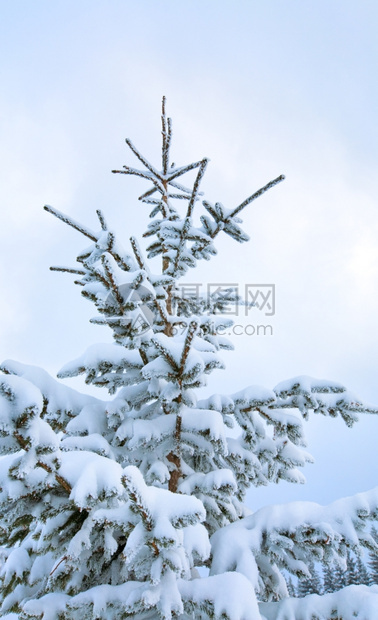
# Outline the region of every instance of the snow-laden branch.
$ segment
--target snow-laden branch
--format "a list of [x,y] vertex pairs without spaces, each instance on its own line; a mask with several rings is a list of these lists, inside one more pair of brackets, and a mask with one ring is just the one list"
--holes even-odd
[[250,580],[256,592],[266,598],[278,595],[282,597],[287,596],[286,585],[279,569],[284,569],[297,576],[308,575],[308,563],[312,560],[330,563],[335,560],[344,560],[347,548],[358,551],[362,547],[378,552],[378,546],[369,532],[366,522],[378,519],[378,487],[370,491],[337,501],[327,506],[323,506],[310,502],[295,502],[262,508],[255,513],[216,532],[212,537],[212,559],[211,574],[220,574],[229,570],[235,570],[243,574]]

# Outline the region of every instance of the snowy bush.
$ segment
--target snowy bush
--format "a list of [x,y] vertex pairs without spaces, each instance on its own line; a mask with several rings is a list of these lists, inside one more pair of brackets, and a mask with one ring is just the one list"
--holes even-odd
[[[285,178],[280,175],[233,209],[201,200],[200,184],[208,163],[207,158],[180,168],[170,162],[172,130],[162,102],[162,163],[158,169],[147,161],[128,139],[126,144],[139,161],[141,169],[128,166],[113,172],[140,177],[149,183],[140,200],[152,209],[145,237],[150,238],[146,256],[133,236],[127,252],[123,250],[114,232],[109,230],[102,212],[98,211],[99,229],[93,232],[50,206],[45,209],[87,237],[91,242],[77,258],[78,266],[52,268],[76,275],[82,295],[93,302],[99,312],[92,322],[109,326],[115,342],[96,345],[61,369],[59,379],[83,374],[87,384],[106,388],[111,396],[105,401],[72,390],[37,368],[5,360],[0,383],[0,471],[1,616],[11,619],[104,618],[145,620],[159,618],[253,620],[376,617],[378,586],[350,586],[337,593],[290,599],[283,573],[309,578],[313,562],[344,564],[348,549],[358,554],[363,547],[376,554],[378,547],[367,522],[378,517],[378,489],[325,507],[304,502],[265,508],[251,515],[243,503],[247,488],[281,481],[304,482],[299,468],[312,459],[306,450],[302,419],[314,412],[341,418],[351,427],[361,413],[376,413],[340,384],[301,376],[270,389],[253,386],[232,395],[216,394],[198,400],[196,390],[206,385],[206,375],[223,366],[219,352],[233,347],[220,333],[231,321],[223,312],[229,304],[243,303],[232,290],[213,293],[209,298],[180,294],[179,280],[202,259],[209,260],[216,252],[214,241],[219,234],[227,234],[240,243],[249,239],[241,227],[240,211]],[[149,259],[161,255],[162,267],[158,274],[151,270]],[[190,171],[195,179],[189,188],[181,182]],[[192,213],[203,204],[203,213],[196,224]],[[207,567],[209,575],[200,577],[199,567]]]

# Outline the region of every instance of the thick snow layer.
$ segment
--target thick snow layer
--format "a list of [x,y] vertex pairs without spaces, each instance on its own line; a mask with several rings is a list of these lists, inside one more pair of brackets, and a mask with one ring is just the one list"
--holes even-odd
[[69,434],[73,435],[78,434],[98,434],[103,435],[107,433],[108,429],[107,418],[106,416],[107,404],[103,402],[94,400],[95,402],[87,404],[81,409],[77,416],[70,420],[67,425],[66,428]]
[[59,615],[59,612],[64,613],[67,603],[70,598],[68,595],[61,593],[49,593],[39,599],[36,599],[28,601],[22,606],[27,616],[38,617],[43,617],[43,620],[56,620]]
[[186,554],[191,557],[199,558],[202,563],[210,557],[211,549],[210,542],[204,531],[203,526],[199,523],[186,526],[183,530],[184,539],[183,542]]
[[274,402],[276,398],[274,392],[266,388],[256,385],[252,385],[238,392],[231,395],[231,397],[236,405],[240,407],[255,405],[267,405]]
[[61,378],[75,376],[88,370],[96,370],[107,367],[115,369],[134,368],[140,368],[142,365],[141,357],[138,351],[130,351],[117,344],[99,343],[89,347],[80,357],[68,363],[59,371],[58,376]]
[[225,574],[189,581],[180,580],[179,585],[179,589],[184,603],[195,612],[196,608],[204,608],[209,612],[209,617],[222,618],[227,618],[230,620],[257,620],[260,616],[254,591],[247,579],[239,573],[235,572],[226,572]]
[[94,452],[103,456],[111,456],[111,450],[108,442],[100,433],[92,433],[87,436],[70,436],[63,439],[61,443],[61,449],[67,451],[86,450],[84,451]]
[[[25,481],[9,477],[9,469],[17,470],[18,467],[22,466],[23,462],[24,451],[19,451],[19,452],[0,457],[0,489],[1,487],[0,495],[1,501],[8,500],[17,499],[26,493]],[[45,471],[41,470],[42,479],[48,475]]]
[[215,410],[222,413],[228,414],[233,413],[234,409],[234,402],[231,396],[227,395],[218,394],[214,394],[206,399],[199,400],[197,404],[198,408],[202,409],[206,409]]
[[[160,618],[171,619],[174,613],[176,618],[184,611],[179,591],[175,580],[169,572],[160,584],[154,585],[148,582],[144,583],[130,581],[126,583],[114,586],[108,585],[102,585],[94,587],[73,597],[69,601],[69,608],[80,614],[89,607],[94,611],[85,617],[102,618],[109,620],[116,620],[126,612],[130,617],[151,619]],[[151,614],[146,614],[146,610],[151,610]]]
[[139,447],[146,447],[151,444],[157,446],[165,437],[170,436],[174,433],[176,418],[173,414],[159,416],[151,420],[134,420],[131,418],[126,419],[119,427],[116,436],[121,441],[128,439],[128,449],[135,449]]
[[26,549],[22,547],[18,547],[13,549],[10,553],[3,567],[1,568],[0,575],[6,585],[9,583],[14,573],[19,577],[22,577],[24,572],[28,572],[31,566],[32,561]]
[[284,397],[290,394],[297,393],[307,393],[311,392],[316,393],[341,393],[346,391],[346,389],[342,384],[327,380],[315,379],[309,376],[302,375],[281,382],[275,386],[274,391],[279,396]]
[[169,491],[151,486],[146,485],[140,472],[135,466],[129,466],[124,469],[123,479],[130,490],[136,489],[140,494],[148,508],[152,521],[163,535],[164,524],[169,524],[167,529],[171,532],[171,524],[175,527],[189,525],[193,525],[205,519],[206,515],[201,501],[196,498],[182,494],[178,495]]
[[1,364],[0,369],[12,375],[16,375],[28,381],[37,388],[48,401],[47,405],[48,411],[54,412],[65,411],[75,415],[86,405],[101,402],[101,400],[91,396],[83,394],[71,388],[64,385],[50,376],[47,372],[40,368],[33,366],[27,365],[11,360],[7,360]]
[[56,564],[56,560],[52,551],[47,553],[36,557],[33,562],[30,573],[29,577],[29,581],[32,585],[45,578],[46,574],[50,574]]
[[223,447],[224,453],[227,453],[227,446],[225,434],[225,428],[222,417],[218,412],[214,411],[198,409],[190,409],[183,406],[182,413],[182,427],[183,431],[194,433],[204,434],[214,441],[220,442]]
[[142,374],[145,378],[150,379],[155,377],[159,378],[160,377],[164,378],[170,376],[175,368],[167,361],[161,357],[157,357],[143,367]]
[[124,495],[124,488],[121,480],[123,471],[120,465],[112,460],[91,452],[81,451],[76,452],[63,452],[61,455],[61,464],[59,473],[64,479],[68,481],[72,488],[70,497],[78,507],[83,508],[89,505],[98,498]]
[[31,418],[40,414],[43,406],[43,399],[40,391],[31,382],[16,376],[0,376],[0,396],[2,397],[0,403],[0,428],[5,429],[12,430],[15,423],[26,413],[26,418]]
[[131,581],[117,586],[105,585],[99,585],[77,595],[70,600],[70,608],[78,610],[85,608],[89,605],[93,607],[93,618],[104,618],[104,613],[108,609],[109,618],[119,617],[119,610],[114,617],[114,612],[110,607],[120,608],[128,608],[128,601],[130,594],[136,590],[142,590],[144,585],[137,582]]
[[218,469],[218,470],[204,474],[199,472],[188,476],[179,486],[179,492],[189,495],[200,492],[212,495],[216,491],[222,489],[223,492],[236,492],[237,486],[233,473],[228,469]]

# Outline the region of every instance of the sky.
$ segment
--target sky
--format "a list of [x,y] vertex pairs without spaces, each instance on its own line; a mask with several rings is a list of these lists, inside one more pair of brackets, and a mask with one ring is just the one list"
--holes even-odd
[[[375,1],[321,0],[226,0],[54,1],[0,0],[0,277],[2,292],[0,310],[0,356],[40,366],[54,375],[66,362],[79,356],[91,343],[110,341],[110,333],[88,323],[94,312],[67,275],[49,272],[49,265],[74,265],[76,256],[87,244],[84,238],[42,210],[46,202],[95,229],[95,210],[101,208],[126,248],[130,234],[142,235],[149,213],[137,199],[146,187],[139,180],[110,174],[112,169],[135,163],[123,140],[129,136],[150,161],[160,161],[160,107],[162,94],[167,97],[167,110],[173,121],[173,152],[176,163],[185,164],[206,156],[211,159],[202,188],[207,199],[232,208],[280,173],[287,179],[243,212],[244,227],[252,241],[241,245],[220,237],[217,256],[208,264],[201,264],[191,281],[203,283],[276,284],[276,314],[269,318],[255,308],[248,318],[234,317],[237,324],[272,325],[273,336],[234,335],[235,352],[223,354],[227,368],[210,376],[208,392],[234,392],[254,383],[273,388],[279,381],[302,374],[342,382],[362,399],[378,406],[377,364],[378,264],[378,86],[376,81],[378,57],[378,7]],[[307,499],[323,503],[376,486],[378,417],[366,416],[351,430],[340,421],[315,417],[307,424],[308,448],[317,462],[305,467],[306,486],[284,484],[251,491],[247,499],[252,509],[270,502]],[[78,379],[69,385],[83,386]]]

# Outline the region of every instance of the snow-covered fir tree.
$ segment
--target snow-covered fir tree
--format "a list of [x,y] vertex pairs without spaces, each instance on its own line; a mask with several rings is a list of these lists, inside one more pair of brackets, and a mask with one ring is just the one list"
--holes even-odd
[[348,549],[347,558],[347,568],[346,577],[347,585],[358,584],[362,584],[369,585],[371,580],[370,576],[366,567],[362,559],[359,555],[353,555]]
[[322,594],[323,589],[323,585],[319,574],[315,566],[313,561],[311,561],[308,568],[310,575],[302,577],[299,581],[297,589],[297,593],[298,597],[302,597],[306,596],[310,594]]
[[328,564],[323,567],[323,589],[325,594],[331,593],[336,591],[340,589],[335,582],[334,566]]
[[[146,252],[133,236],[124,251],[101,211],[97,211],[98,227],[94,231],[51,207],[45,209],[84,235],[90,244],[77,256],[78,266],[53,269],[74,274],[82,295],[94,304],[98,312],[93,322],[110,328],[115,342],[93,345],[80,358],[63,366],[58,378],[83,375],[87,384],[107,389],[110,397],[106,401],[74,391],[42,370],[9,360],[1,364],[0,397],[0,424],[1,616],[7,620],[81,618],[148,620],[158,618],[250,620],[326,616],[335,613],[347,620],[358,609],[364,609],[364,618],[376,618],[378,587],[350,586],[340,595],[309,596],[298,600],[289,596],[283,571],[300,579],[307,576],[312,562],[345,562],[347,549],[378,549],[369,529],[369,521],[378,517],[378,489],[324,507],[304,501],[264,508],[252,514],[242,503],[248,487],[287,481],[297,483],[305,480],[299,468],[312,459],[305,447],[303,420],[313,413],[342,418],[350,427],[361,413],[378,413],[339,383],[302,376],[281,383],[272,390],[253,385],[235,394],[215,394],[199,399],[196,390],[206,385],[206,375],[223,367],[220,351],[233,347],[219,332],[232,321],[223,313],[230,303],[241,303],[232,290],[214,293],[210,298],[181,294],[180,279],[201,260],[213,257],[217,235],[227,234],[239,243],[249,241],[239,216],[244,208],[284,179],[281,175],[232,208],[201,199],[200,184],[209,161],[205,158],[181,167],[171,162],[172,125],[162,104],[162,160],[159,167],[149,163],[129,139],[125,141],[141,167],[124,166],[118,173],[137,176],[149,184],[139,199],[153,210],[145,236],[150,240]],[[161,256],[161,269],[152,269],[150,258]],[[209,575],[199,577],[199,567],[208,567]]]
[[352,554],[348,548],[347,555],[347,562],[346,560],[347,567],[345,575],[345,585],[349,585],[354,584],[361,583],[359,580],[359,576],[356,558]]
[[361,557],[357,556],[356,560],[357,568],[357,579],[355,583],[358,584],[362,584],[369,585],[372,583],[370,574],[365,563]]
[[347,561],[347,556],[343,565],[337,562],[335,563],[334,570],[334,577],[335,589],[336,591],[340,590],[350,584],[348,584]]
[[340,566],[340,564],[331,565],[327,565],[324,567],[323,574],[324,592],[326,593],[335,592],[349,585],[356,585],[360,584],[369,585],[371,584],[371,577],[364,561],[361,556],[352,554],[352,552],[348,549],[347,551],[346,562],[344,566]]
[[287,585],[288,595],[291,597],[296,597],[297,595],[297,591],[292,579],[291,576],[286,579]]

